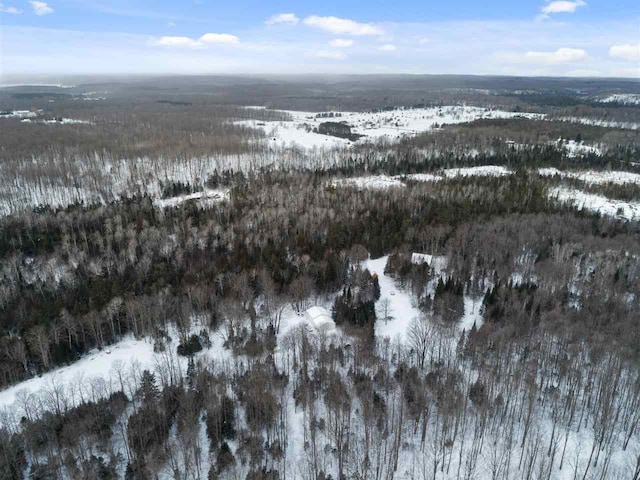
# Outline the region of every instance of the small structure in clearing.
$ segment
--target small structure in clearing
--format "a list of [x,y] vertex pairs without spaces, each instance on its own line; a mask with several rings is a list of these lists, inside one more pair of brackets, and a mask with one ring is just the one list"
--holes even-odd
[[323,307],[314,306],[306,310],[304,315],[307,322],[314,330],[317,334],[324,333],[330,333],[335,330],[336,325],[332,318],[330,313]]

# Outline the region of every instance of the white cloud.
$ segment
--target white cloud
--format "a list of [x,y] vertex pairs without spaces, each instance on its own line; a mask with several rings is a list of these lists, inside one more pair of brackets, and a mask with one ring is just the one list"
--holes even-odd
[[233,45],[239,43],[239,39],[236,35],[213,33],[206,33],[196,40],[185,36],[164,36],[154,40],[150,44],[157,46],[176,48],[203,48],[208,45]]
[[164,36],[152,42],[154,45],[168,47],[176,47],[183,48],[188,47],[193,48],[199,46],[198,42],[188,37],[182,36]]
[[338,48],[344,48],[353,46],[354,43],[353,40],[345,39],[335,39],[328,43],[332,46]]
[[542,8],[542,13],[545,15],[560,13],[574,13],[578,7],[586,6],[587,4],[585,1],[581,0],[570,1],[566,0],[561,0],[559,1],[553,1],[549,3]]
[[380,28],[370,24],[360,23],[349,19],[345,19],[332,16],[323,17],[314,15],[304,19],[303,23],[308,26],[329,32],[335,34],[341,34],[357,36],[376,35],[381,35],[384,33]]
[[317,58],[337,60],[343,60],[347,57],[346,56],[343,52],[337,51],[318,51],[313,54],[316,58]]
[[286,24],[295,25],[299,22],[299,18],[295,14],[291,13],[282,13],[274,15],[267,19],[264,23],[268,25],[281,24]]
[[19,14],[24,13],[20,10],[15,7],[9,6],[5,6],[4,4],[0,3],[0,13],[15,14]]
[[31,0],[33,1],[29,1],[30,4],[34,13],[39,16],[47,15],[53,13],[54,11],[46,2]]
[[378,48],[379,51],[384,52],[392,52],[397,50],[397,48],[395,45],[391,44],[386,44],[379,47]]
[[210,44],[239,44],[239,38],[234,35],[222,33],[206,33],[199,38],[199,43]]
[[168,26],[172,28],[176,26],[176,23],[172,22],[170,22],[169,21]]
[[589,56],[586,51],[581,49],[567,48],[561,48],[553,52],[530,51],[525,53],[524,59],[532,63],[551,65],[563,64],[576,62],[584,60]]
[[638,44],[633,44],[613,45],[609,50],[609,55],[614,58],[624,59],[630,61],[640,61],[640,43]]

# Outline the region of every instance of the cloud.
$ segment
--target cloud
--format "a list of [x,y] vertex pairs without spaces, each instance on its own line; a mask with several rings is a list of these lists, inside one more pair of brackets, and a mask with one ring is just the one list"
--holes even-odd
[[562,13],[574,13],[578,7],[586,6],[587,4],[585,1],[581,0],[570,1],[566,0],[561,0],[559,1],[553,1],[544,6],[541,11],[542,11],[543,15],[547,16],[551,14]]
[[395,45],[391,44],[386,44],[379,47],[378,46],[378,51],[385,52],[392,52],[397,50],[397,48]]
[[[2,44],[6,45],[2,57],[3,81],[11,75],[30,74],[163,74],[178,71],[187,74],[281,74],[334,73],[338,74],[389,73],[507,75],[528,76],[535,75],[558,76],[585,74],[592,70],[601,72],[602,77],[639,77],[637,67],[640,62],[627,61],[608,55],[611,46],[637,43],[637,23],[631,17],[624,20],[596,19],[566,23],[551,21],[536,23],[532,17],[525,20],[473,21],[464,20],[409,23],[386,22],[378,25],[386,31],[382,37],[358,37],[347,35],[332,35],[303,25],[301,19],[293,35],[281,35],[261,23],[268,15],[260,19],[259,31],[249,30],[243,35],[234,30],[207,28],[193,32],[176,30],[187,23],[178,18],[166,18],[156,24],[166,29],[155,35],[114,32],[2,25]],[[546,61],[560,46],[586,50],[588,55],[584,60],[571,63],[542,63],[540,55],[526,56],[526,52],[545,52]],[[203,44],[198,40],[206,31],[239,35],[239,44]],[[339,48],[328,45],[334,39],[350,39],[354,41],[352,48]],[[378,52],[377,48],[387,43],[397,45],[398,51],[389,53]],[[29,5],[26,1],[0,0],[5,5]],[[160,39],[162,35],[173,36],[184,35],[189,40]],[[429,43],[423,46],[417,45],[418,39],[428,37]],[[45,0],[56,9],[54,16],[60,12],[54,0]],[[173,29],[166,27],[167,21],[174,21],[179,25]],[[345,53],[346,59],[336,58],[336,51]],[[326,51],[331,53],[313,56],[316,51]],[[539,5],[548,3],[538,0]]]
[[346,59],[346,55],[342,52],[338,51],[318,51],[313,54],[316,58],[317,58],[337,60],[342,60]]
[[291,13],[282,13],[274,15],[267,19],[264,23],[267,25],[282,24],[286,24],[295,25],[299,22],[299,18],[295,14]]
[[306,18],[302,21],[305,25],[335,34],[344,35],[362,36],[373,35],[382,35],[384,32],[379,28],[370,24],[360,23],[349,19],[345,19],[332,16],[323,17],[314,15]]
[[154,45],[168,47],[177,47],[181,48],[188,47],[194,48],[198,46],[198,42],[188,37],[182,36],[164,36],[152,42]]
[[206,33],[196,40],[185,36],[164,36],[154,40],[151,43],[151,45],[174,48],[203,48],[209,45],[234,45],[239,43],[239,39],[236,35],[213,33]]
[[47,15],[53,13],[54,11],[46,2],[31,0],[33,1],[29,1],[30,4],[34,13],[39,16]]
[[553,52],[548,52],[530,51],[525,53],[524,57],[525,61],[533,63],[549,65],[554,65],[570,63],[581,61],[587,59],[588,55],[586,51],[581,49],[567,48],[561,48]]
[[234,35],[222,33],[206,33],[200,37],[199,42],[206,44],[231,44],[231,45],[239,43],[239,38]]
[[328,43],[332,46],[339,48],[344,48],[353,46],[354,43],[353,40],[345,39],[335,39]]
[[0,3],[0,13],[15,14],[19,14],[23,13],[23,11],[11,6],[5,6],[4,4]]
[[614,58],[617,58],[630,61],[640,61],[640,43],[638,44],[630,44],[614,45],[610,47],[609,51],[609,55]]

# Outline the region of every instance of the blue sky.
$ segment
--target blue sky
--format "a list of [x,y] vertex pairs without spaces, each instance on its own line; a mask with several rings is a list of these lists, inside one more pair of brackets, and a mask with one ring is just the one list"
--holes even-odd
[[423,0],[326,0],[322,2],[243,0],[187,0],[183,1],[155,0],[0,0],[0,78],[24,74],[124,74],[349,73],[428,73],[607,76],[640,77],[640,3],[636,0],[443,1]]

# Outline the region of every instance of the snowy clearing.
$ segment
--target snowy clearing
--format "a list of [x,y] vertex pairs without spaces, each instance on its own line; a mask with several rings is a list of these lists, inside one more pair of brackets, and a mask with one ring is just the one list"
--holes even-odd
[[193,201],[197,201],[197,204],[202,207],[207,207],[224,200],[228,200],[230,192],[228,189],[210,189],[203,191],[174,197],[165,199],[155,199],[153,203],[157,207],[163,209],[176,207],[186,202]]
[[[69,366],[62,367],[39,376],[32,378],[0,392],[0,409],[8,407],[15,408],[15,402],[23,395],[28,396],[49,390],[54,386],[64,386],[76,401],[83,398],[103,397],[94,387],[94,383],[98,390],[104,390],[110,381],[115,381],[115,376],[111,377],[115,372],[114,365],[122,364],[126,368],[136,364],[143,368],[153,368],[155,356],[152,343],[145,341],[138,341],[129,335],[119,342],[100,351],[95,350]],[[93,382],[96,378],[99,382]]]
[[458,326],[459,330],[464,331],[468,333],[473,327],[475,325],[478,330],[481,327],[483,322],[482,310],[483,300],[484,297],[473,298],[465,295],[464,300],[464,314]]
[[427,182],[433,182],[442,180],[445,178],[454,178],[459,176],[466,177],[476,176],[485,177],[501,177],[513,173],[504,167],[488,165],[483,166],[448,169],[440,171],[434,174],[414,174],[390,176],[384,175],[374,175],[331,180],[330,185],[335,187],[339,186],[346,187],[355,187],[361,189],[382,189],[404,187],[406,186],[406,181]]
[[566,141],[561,139],[555,144],[566,151],[568,157],[573,158],[583,156],[589,154],[593,154],[599,156],[603,155],[601,149],[595,146],[591,145],[584,144],[583,142],[577,142],[574,140],[570,140]]
[[612,183],[620,185],[629,184],[640,184],[640,174],[621,171],[596,171],[592,170],[584,171],[562,171],[555,168],[543,168],[538,170],[538,174],[542,176],[559,176],[563,178],[570,178],[579,180],[589,184],[599,185],[600,184]]
[[360,189],[377,189],[400,188],[407,186],[397,177],[392,177],[384,175],[373,176],[357,177],[333,180],[330,184],[336,187],[342,186],[345,187],[354,187]]
[[558,202],[570,204],[581,210],[587,210],[597,212],[603,215],[629,220],[640,220],[640,202],[626,202],[610,199],[600,195],[586,193],[580,190],[567,188],[555,188],[550,191],[550,197],[556,199]]
[[452,178],[460,176],[465,177],[476,176],[499,177],[511,174],[512,172],[501,166],[496,166],[489,165],[483,166],[451,169],[444,170],[442,174],[448,178]]
[[401,289],[397,288],[393,279],[384,274],[384,270],[389,256],[385,256],[377,259],[369,259],[363,263],[363,267],[368,269],[372,273],[377,274],[381,293],[380,298],[376,305],[377,309],[383,300],[388,299],[390,303],[390,313],[391,319],[387,321],[379,317],[376,322],[375,329],[376,335],[383,338],[387,337],[393,340],[398,336],[405,342],[407,339],[407,335],[412,321],[422,316],[421,312],[413,303],[412,297]]

